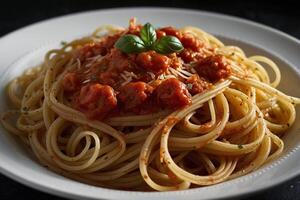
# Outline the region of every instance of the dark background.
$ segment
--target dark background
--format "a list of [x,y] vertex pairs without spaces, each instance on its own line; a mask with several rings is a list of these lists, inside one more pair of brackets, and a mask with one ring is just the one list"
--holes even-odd
[[[300,10],[297,1],[288,0],[274,1],[258,1],[212,0],[190,1],[186,0],[176,1],[154,1],[148,2],[144,0],[131,1],[95,0],[69,0],[65,1],[61,0],[27,1],[12,1],[1,1],[0,12],[0,37],[12,31],[35,22],[54,17],[76,12],[115,7],[140,6],[153,6],[168,7],[189,8],[217,12],[240,17],[264,24],[280,30],[300,39]],[[0,199],[19,199],[48,200],[52,199],[59,200],[63,198],[56,197],[31,189],[5,177],[6,176],[0,175]],[[287,182],[275,187],[244,199],[249,200],[253,198],[257,199],[288,200],[300,199],[300,176]]]

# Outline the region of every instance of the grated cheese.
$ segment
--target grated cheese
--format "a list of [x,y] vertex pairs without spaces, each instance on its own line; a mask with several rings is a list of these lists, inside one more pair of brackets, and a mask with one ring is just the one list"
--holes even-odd
[[122,74],[119,75],[126,81],[128,78],[127,76],[122,73]]
[[172,68],[169,68],[169,70],[172,74],[176,76],[176,75],[179,76],[180,76],[185,79],[186,79],[190,78],[188,77],[176,70]]
[[157,78],[160,80],[166,79],[165,78],[163,74],[162,74]]
[[92,80],[88,79],[86,81],[85,79],[82,83],[84,84],[87,83],[91,81]]
[[125,76],[136,78],[138,78],[137,75],[132,72],[124,71]]
[[126,80],[125,78],[125,82],[124,82],[120,85],[123,86],[127,84],[132,81],[132,78],[130,77]]
[[171,74],[168,75],[165,75],[164,78],[166,79],[171,78],[175,78],[177,77]]
[[89,61],[85,66],[86,67],[90,67],[95,63],[102,60],[103,58],[103,56],[102,55],[99,55],[92,57],[86,59]]
[[81,60],[80,62],[79,58],[76,59],[77,63],[77,68],[80,69],[81,65]]
[[150,78],[154,80],[155,78],[155,74],[151,72],[146,72],[152,77]]
[[195,74],[197,73],[195,69],[193,68],[194,67],[190,68],[191,72]]
[[177,70],[183,74],[188,75],[186,76],[190,76],[194,75],[189,72],[179,68],[179,69]]

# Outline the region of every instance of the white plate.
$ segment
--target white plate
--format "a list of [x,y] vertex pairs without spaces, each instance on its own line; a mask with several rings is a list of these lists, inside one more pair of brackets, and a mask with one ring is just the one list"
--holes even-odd
[[[300,92],[297,88],[300,84],[299,72],[296,70],[300,62],[300,42],[294,38],[276,30],[251,22],[228,16],[205,12],[176,9],[138,8],[127,8],[123,9],[112,9],[81,13],[57,18],[34,24],[7,35],[0,39],[0,71],[1,77],[0,81],[1,89],[0,111],[6,110],[4,87],[9,80],[30,65],[42,60],[43,53],[50,48],[57,45],[60,40],[69,40],[94,30],[97,26],[105,24],[113,24],[127,26],[129,17],[136,16],[141,23],[150,22],[156,25],[173,25],[179,27],[187,25],[197,26],[211,33],[221,36],[229,44],[237,44],[244,48],[250,56],[257,53],[269,56],[278,63],[282,72],[283,78],[280,88],[288,94],[300,97]],[[182,191],[164,192],[134,192],[105,189],[92,186],[73,181],[53,173],[38,164],[28,149],[22,145],[13,137],[0,128],[0,169],[3,174],[17,181],[34,188],[50,193],[70,198],[84,199],[126,199],[130,200],[141,199],[173,199],[215,199],[235,197],[268,188],[300,174],[300,136],[299,132],[300,124],[296,122],[284,139],[286,145],[284,153],[277,161],[273,162],[250,174],[234,180],[212,186]]]

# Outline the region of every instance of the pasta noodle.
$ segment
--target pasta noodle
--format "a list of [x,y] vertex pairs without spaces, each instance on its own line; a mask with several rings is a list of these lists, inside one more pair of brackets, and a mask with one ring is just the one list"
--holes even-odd
[[[108,35],[113,35],[126,29],[112,26],[103,26],[91,35],[71,42],[58,49],[50,50],[45,56],[44,62],[34,68],[29,69],[8,84],[7,95],[15,108],[2,114],[1,121],[6,130],[18,136],[25,144],[29,145],[41,164],[66,177],[85,183],[108,188],[149,191],[154,190],[163,191],[184,189],[215,184],[244,175],[279,157],[285,145],[281,137],[295,121],[295,105],[300,103],[300,99],[289,96],[276,89],[281,79],[280,71],[273,61],[263,56],[247,57],[241,48],[233,46],[226,46],[215,37],[195,27],[186,27],[179,29],[179,33],[190,34],[203,44],[202,53],[206,56],[219,55],[225,58],[231,69],[230,75],[226,78],[216,82],[210,87],[202,92],[192,95],[190,104],[177,110],[159,108],[157,112],[141,114],[113,115],[98,120],[92,119],[79,109],[75,108],[65,94],[62,82],[68,73],[77,69],[87,68],[101,62],[103,56],[99,55],[88,58],[88,64],[77,58],[76,52],[87,45],[99,42]],[[151,71],[147,72],[151,80],[168,80],[174,78],[185,80],[197,73],[192,63],[182,63],[178,68],[171,68],[158,76]],[[119,77],[123,86],[133,81],[138,75],[130,71],[123,71]],[[266,67],[272,69],[275,75],[274,81],[269,78]],[[91,80],[87,79],[81,84],[89,84]]]

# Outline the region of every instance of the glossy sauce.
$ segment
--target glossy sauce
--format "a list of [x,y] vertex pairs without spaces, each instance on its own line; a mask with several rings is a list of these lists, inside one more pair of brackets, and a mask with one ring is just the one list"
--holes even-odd
[[[216,55],[210,56],[206,56],[203,50],[205,47],[203,43],[190,33],[182,33],[172,27],[165,27],[156,30],[157,38],[167,35],[175,36],[180,40],[184,47],[183,51],[166,55],[160,54],[154,51],[150,51],[134,54],[125,54],[114,47],[115,42],[123,35],[128,33],[138,35],[142,26],[136,25],[132,20],[128,29],[109,36],[104,37],[100,42],[88,44],[77,49],[74,58],[79,59],[81,63],[81,67],[65,74],[62,83],[65,95],[70,99],[73,107],[86,114],[87,118],[101,120],[111,116],[119,116],[131,114],[145,114],[155,112],[164,109],[174,110],[183,108],[191,104],[191,99],[192,95],[198,94],[208,89],[215,83],[228,77],[231,74],[230,67],[223,56]],[[183,64],[193,65],[194,69],[197,73],[186,79],[180,77],[174,78],[158,79],[162,75],[166,75],[169,68],[178,69]]]

